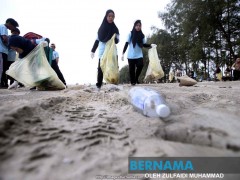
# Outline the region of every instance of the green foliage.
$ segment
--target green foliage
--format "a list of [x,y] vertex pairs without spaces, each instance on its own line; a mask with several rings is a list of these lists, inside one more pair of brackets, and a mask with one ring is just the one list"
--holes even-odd
[[[226,63],[232,64],[234,59],[234,55],[239,53],[240,24],[240,20],[239,16],[240,12],[240,4],[239,0],[172,0],[170,4],[167,7],[167,12],[159,13],[159,18],[162,19],[167,30],[170,34],[173,40],[177,45],[175,49],[175,53],[171,54],[175,58],[171,60],[174,64],[174,59],[180,63],[178,64],[184,64],[195,63],[202,61],[205,65],[207,60],[213,60],[216,64],[220,64],[224,65]],[[228,55],[228,61],[220,54],[224,50]],[[150,38],[154,38],[154,35]]]
[[[187,70],[191,65],[196,71],[200,61],[205,66],[201,69],[204,70],[205,77],[208,77],[211,69],[209,65],[211,61],[223,67],[225,64],[232,65],[237,55],[240,55],[240,0],[172,0],[167,6],[165,12],[159,12],[159,17],[164,23],[166,30],[153,28],[154,31],[153,35],[148,38],[148,43],[153,43],[158,45],[157,47],[158,55],[165,73],[168,74],[171,66],[174,65],[174,67],[179,68],[184,64]],[[145,66],[142,72],[141,78],[144,77],[148,63],[147,52],[144,51]]]

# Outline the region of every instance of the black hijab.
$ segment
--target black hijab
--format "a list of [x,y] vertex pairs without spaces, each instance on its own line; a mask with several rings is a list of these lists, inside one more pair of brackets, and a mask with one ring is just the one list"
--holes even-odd
[[33,45],[31,41],[27,39],[22,37],[23,36],[13,35],[11,37],[10,35],[8,46],[11,47],[11,46],[14,47],[21,48],[23,51],[23,53],[19,54],[19,58],[23,58],[31,52],[35,47],[35,45]]
[[110,9],[111,10],[107,10],[105,16],[101,25],[98,31],[98,37],[101,42],[106,42],[112,38],[113,34],[119,34],[119,31],[114,22],[110,23],[108,23],[107,18],[107,17],[109,13],[113,13],[114,15],[114,11]]
[[142,30],[138,31],[136,31],[135,27],[139,22],[141,25],[141,20],[137,20],[134,24],[133,28],[131,32],[131,38],[133,45],[133,47],[135,47],[137,43],[142,49],[143,45],[143,39],[145,36],[142,32]]

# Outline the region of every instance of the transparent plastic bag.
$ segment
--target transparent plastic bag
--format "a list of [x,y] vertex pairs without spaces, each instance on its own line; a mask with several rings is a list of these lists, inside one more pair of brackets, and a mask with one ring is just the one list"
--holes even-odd
[[10,67],[6,74],[10,76],[27,87],[37,87],[37,89],[42,90],[58,90],[65,89],[65,86],[58,77],[54,70],[52,69],[47,60],[44,49],[44,46],[46,46],[46,42],[42,42],[31,51],[26,57],[21,59],[17,59]]
[[114,40],[116,35],[114,34],[112,38],[106,43],[105,49],[101,60],[101,64],[100,65],[103,72],[103,75],[104,79],[107,83],[114,84],[118,84],[119,78],[119,71],[118,67],[117,52],[116,45]]
[[149,62],[148,68],[144,79],[149,81],[161,79],[163,76],[164,78],[164,72],[160,63],[160,60],[159,60],[156,47],[152,47],[152,48],[148,50]]

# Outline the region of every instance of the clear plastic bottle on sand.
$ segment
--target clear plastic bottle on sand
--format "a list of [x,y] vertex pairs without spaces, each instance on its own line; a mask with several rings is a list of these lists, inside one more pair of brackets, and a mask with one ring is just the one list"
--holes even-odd
[[138,87],[134,87],[130,89],[129,94],[130,100],[132,104],[135,108],[141,112],[146,116],[151,117],[158,117],[165,118],[169,116],[170,112],[170,110],[166,103],[165,99],[161,96],[161,94],[153,90],[148,88]]

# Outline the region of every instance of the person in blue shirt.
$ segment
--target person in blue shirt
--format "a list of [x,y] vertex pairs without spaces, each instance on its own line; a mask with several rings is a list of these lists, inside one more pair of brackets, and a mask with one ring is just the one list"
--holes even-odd
[[103,78],[103,74],[102,70],[100,66],[100,62],[105,49],[106,43],[111,39],[114,34],[116,34],[115,43],[117,44],[119,41],[119,31],[117,27],[114,22],[115,15],[114,11],[110,9],[111,10],[107,10],[101,25],[98,30],[97,38],[95,41],[91,51],[91,58],[94,58],[94,54],[97,48],[99,47],[99,54],[98,71],[96,87],[100,89],[102,85]]
[[129,48],[127,57],[129,66],[129,70],[130,80],[132,85],[138,84],[140,83],[138,79],[141,72],[143,68],[143,54],[142,49],[143,47],[150,48],[156,46],[155,44],[150,44],[152,45],[147,44],[146,41],[145,36],[142,31],[141,28],[142,27],[141,20],[140,20],[135,21],[135,22],[131,32],[129,34],[127,40],[123,49],[122,58],[123,61],[124,59],[124,54],[126,51],[129,44]]
[[[6,67],[7,71],[13,62],[14,63],[18,56],[16,51],[10,48],[8,48],[8,55],[7,68]],[[10,76],[8,74],[7,77],[10,81],[10,86],[8,86],[8,89],[17,88],[18,84],[18,82],[14,80],[15,79]],[[20,35],[20,30],[18,28],[14,28],[16,29],[11,30],[11,34],[10,38],[12,36],[16,36]]]
[[5,88],[9,87],[8,86],[8,81],[6,73],[7,69],[8,55],[8,46],[7,48],[8,40],[8,29],[10,30],[14,30],[15,28],[19,26],[18,22],[11,18],[8,18],[5,24],[0,24],[0,82],[0,87]]

